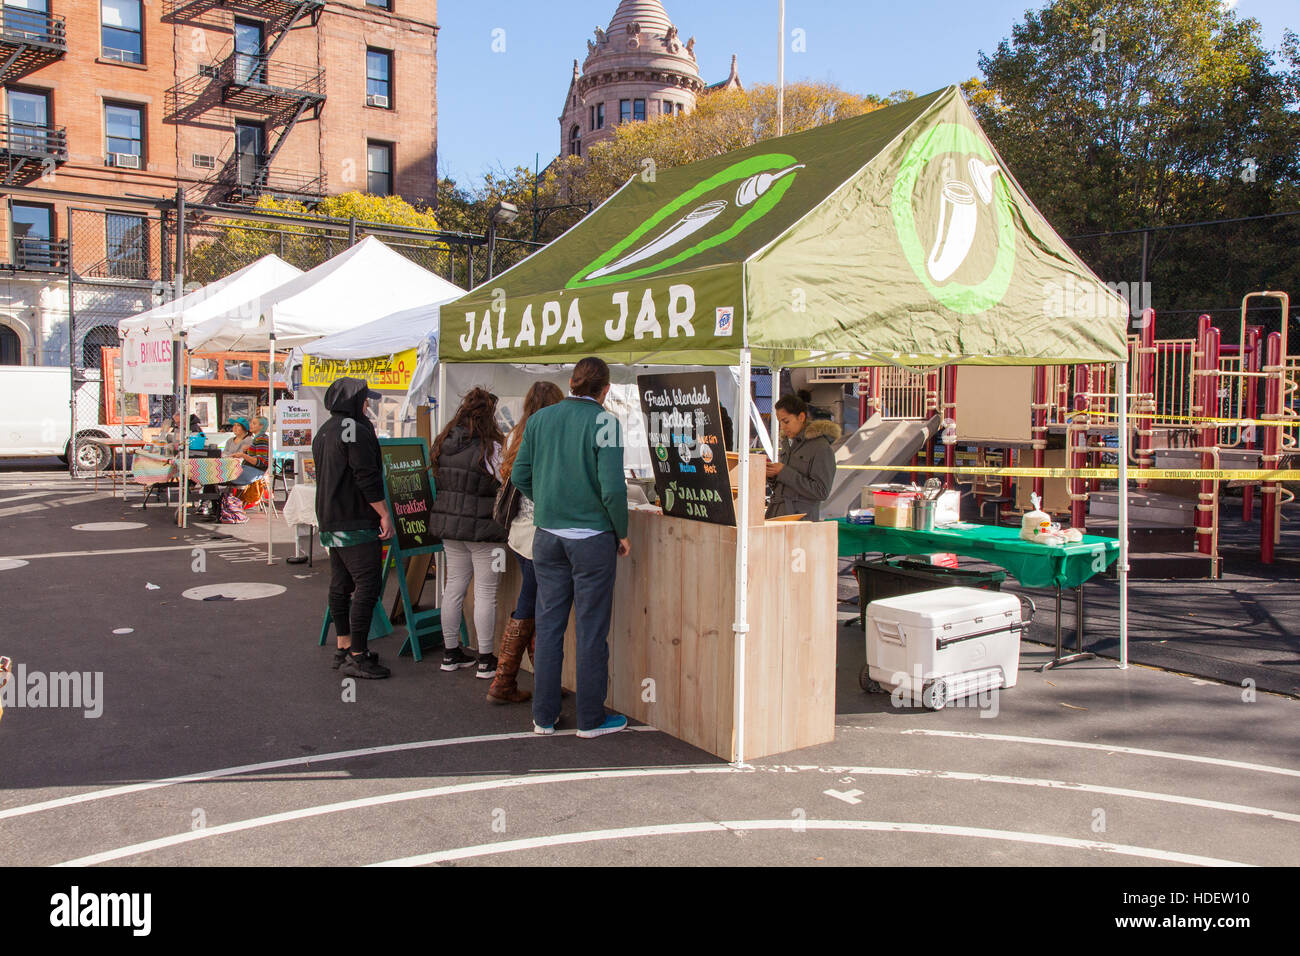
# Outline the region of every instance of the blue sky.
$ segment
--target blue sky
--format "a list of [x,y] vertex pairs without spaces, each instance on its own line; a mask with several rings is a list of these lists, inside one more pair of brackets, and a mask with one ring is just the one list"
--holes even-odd
[[[583,60],[594,27],[606,27],[618,0],[564,0],[542,3],[513,0],[444,0],[438,3],[438,107],[439,171],[466,185],[477,185],[486,170],[531,164],[537,152],[544,167],[559,149],[559,117],[575,58]],[[786,81],[825,80],[856,92],[884,95],[901,88],[923,93],[976,76],[979,51],[992,52],[1028,9],[1044,5],[1030,0],[786,0],[786,29],[803,29],[807,52],[786,54]],[[698,61],[706,83],[726,78],[732,53],[738,54],[741,79],[747,85],[777,80],[777,0],[664,0],[664,7],[684,38],[695,35]],[[1266,47],[1276,50],[1287,27],[1300,32],[1300,0],[1235,0],[1237,13],[1260,20]]]

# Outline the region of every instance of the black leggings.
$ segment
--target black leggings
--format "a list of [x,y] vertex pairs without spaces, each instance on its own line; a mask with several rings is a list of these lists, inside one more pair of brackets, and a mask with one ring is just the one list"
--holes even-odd
[[377,540],[368,543],[330,549],[331,577],[329,592],[329,608],[339,636],[351,634],[351,651],[362,655],[367,649],[367,642],[373,611],[379,598],[382,546],[381,542]]

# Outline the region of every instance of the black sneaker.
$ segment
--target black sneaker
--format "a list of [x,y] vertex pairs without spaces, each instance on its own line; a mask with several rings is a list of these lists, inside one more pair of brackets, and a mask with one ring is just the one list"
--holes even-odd
[[384,667],[368,654],[359,656],[349,654],[347,658],[340,667],[340,673],[350,676],[368,679],[382,679],[391,676],[388,668]]
[[459,645],[445,651],[441,671],[452,671],[472,666],[479,662],[477,658],[466,654]]
[[[336,649],[332,661],[332,669],[339,669],[346,659],[349,653],[349,649]],[[378,663],[379,657],[374,651],[367,651],[366,656],[371,660]]]
[[498,666],[498,660],[496,656],[492,654],[480,654],[478,660],[476,677],[483,679],[494,679]]

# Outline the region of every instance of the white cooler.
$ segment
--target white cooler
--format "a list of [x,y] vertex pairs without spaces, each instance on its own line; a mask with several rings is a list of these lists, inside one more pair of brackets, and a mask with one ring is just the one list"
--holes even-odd
[[1014,686],[1017,680],[1021,632],[1030,625],[1022,619],[1020,599],[1014,595],[972,588],[952,587],[873,601],[866,608],[866,648],[868,676],[890,691],[899,688],[926,707],[937,710],[958,699],[997,688]]

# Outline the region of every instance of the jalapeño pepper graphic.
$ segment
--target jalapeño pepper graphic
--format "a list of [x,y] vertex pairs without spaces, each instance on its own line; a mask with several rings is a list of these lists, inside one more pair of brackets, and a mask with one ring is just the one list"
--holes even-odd
[[[796,171],[804,166],[788,154],[776,153],[752,157],[729,166],[671,200],[619,242],[577,272],[565,285],[571,290],[629,280],[667,269],[737,236],[773,209],[794,181]],[[682,249],[683,242],[693,236],[697,241]],[[717,192],[717,198],[705,198]]]

